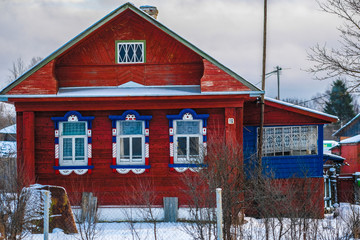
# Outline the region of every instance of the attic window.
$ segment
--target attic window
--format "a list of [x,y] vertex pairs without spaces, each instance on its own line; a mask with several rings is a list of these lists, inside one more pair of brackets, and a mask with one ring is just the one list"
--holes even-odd
[[120,64],[135,63],[144,63],[145,61],[145,41],[116,41],[116,62]]

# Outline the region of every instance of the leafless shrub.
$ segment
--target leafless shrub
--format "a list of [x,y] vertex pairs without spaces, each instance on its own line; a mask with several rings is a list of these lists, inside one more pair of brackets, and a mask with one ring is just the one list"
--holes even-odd
[[136,175],[130,186],[130,189],[128,193],[122,197],[121,201],[130,206],[137,205],[135,212],[133,208],[124,209],[124,214],[133,239],[143,239],[144,236],[140,235],[140,230],[135,224],[140,221],[146,222],[152,225],[152,231],[147,233],[149,235],[144,239],[150,238],[155,240],[159,239],[158,226],[158,220],[156,203],[157,199],[157,195],[155,192],[154,185],[152,179],[139,177],[140,176]]
[[93,197],[92,193],[85,193],[82,201],[81,208],[82,210],[76,212],[75,217],[77,223],[79,235],[79,239],[84,240],[92,240],[97,239],[100,234],[100,230],[101,230],[98,225],[99,216],[98,212],[97,199],[96,197]]
[[216,226],[214,220],[216,219],[214,209],[216,205],[215,192],[216,188],[222,188],[223,227],[224,239],[234,239],[238,237],[240,233],[238,228],[242,221],[243,199],[243,178],[242,155],[242,148],[234,143],[230,144],[226,144],[217,137],[218,142],[213,142],[208,144],[207,155],[200,159],[198,163],[202,163],[202,159],[204,159],[204,163],[208,166],[196,173],[187,172],[184,176],[184,180],[186,187],[186,194],[191,197],[189,201],[190,209],[190,213],[195,220],[193,227],[195,231],[192,234],[195,239],[213,239],[216,235]]
[[14,240],[23,239],[33,230],[34,226],[34,222],[39,216],[38,212],[34,208],[33,203],[29,201],[31,196],[31,192],[29,188],[24,188],[25,178],[23,174],[22,176],[22,171],[18,171],[19,174],[17,176],[10,172],[4,172],[2,177],[0,179],[1,186],[0,191],[0,235],[3,239],[10,240]]

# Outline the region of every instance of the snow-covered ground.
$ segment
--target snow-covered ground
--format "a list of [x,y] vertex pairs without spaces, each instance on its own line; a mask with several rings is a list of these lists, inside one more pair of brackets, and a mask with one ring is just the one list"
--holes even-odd
[[[351,236],[351,231],[357,222],[360,234],[360,206],[353,205],[342,203],[337,212],[336,217],[332,214],[326,215],[324,219],[307,219],[304,226],[304,219],[282,219],[282,239],[304,239],[303,233],[306,232],[305,239],[332,240],[345,239],[349,240],[358,239]],[[98,232],[96,239],[106,240],[131,239],[155,239],[154,234],[154,225],[151,223],[134,223],[133,225],[125,222],[99,223],[97,226]],[[191,225],[194,226],[194,223],[167,223],[161,222],[156,224],[156,239],[163,240],[171,239],[175,240],[194,239],[186,231]],[[240,230],[243,237],[237,239],[246,239],[260,240],[265,239],[265,224],[263,219],[258,219],[246,217],[246,223],[242,225]],[[278,219],[269,219],[269,239],[279,239],[280,229],[281,224]],[[72,239],[81,239],[79,234],[67,235],[63,233],[60,229],[57,229],[49,235],[49,239],[59,239],[63,240]],[[38,234],[36,235],[30,235],[25,239],[33,239],[31,240],[43,239],[43,235]],[[306,231],[302,228],[306,226]]]

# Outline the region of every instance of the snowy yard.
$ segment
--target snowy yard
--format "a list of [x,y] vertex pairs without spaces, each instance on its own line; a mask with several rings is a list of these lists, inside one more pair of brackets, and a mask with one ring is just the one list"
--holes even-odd
[[[334,218],[333,214],[326,215],[324,219],[292,219],[288,218],[280,219],[268,219],[269,239],[304,239],[304,234],[306,239],[330,240],[341,239],[360,239],[358,238],[353,238],[352,234],[356,229],[360,234],[360,208],[359,206],[342,203],[337,212],[338,216]],[[118,223],[97,223],[98,232],[95,239],[111,240],[114,239],[155,239],[154,234],[154,225],[151,223],[136,223],[132,224],[124,222]],[[167,239],[176,240],[191,239],[195,239],[185,231],[191,226],[197,226],[193,223],[168,223],[160,222],[156,224],[156,235],[158,240]],[[246,217],[246,223],[236,230],[240,239],[252,239],[257,240],[266,239],[265,235],[265,223],[264,219],[258,219]],[[80,234],[66,235],[59,229],[49,235],[49,239],[81,239]],[[35,235],[30,235],[25,239],[43,239],[43,235],[37,234]],[[281,238],[278,237],[281,233]]]

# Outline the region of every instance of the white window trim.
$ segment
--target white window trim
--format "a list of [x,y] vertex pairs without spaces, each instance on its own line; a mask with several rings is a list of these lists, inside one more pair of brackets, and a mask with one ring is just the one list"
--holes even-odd
[[[88,138],[87,134],[88,130],[88,126],[86,121],[77,121],[73,123],[85,123],[85,134],[83,135],[63,135],[63,123],[67,123],[67,121],[63,121],[65,122],[59,122],[59,145],[60,149],[59,156],[59,165],[62,166],[80,166],[87,165],[88,163]],[[73,139],[72,144],[72,150],[73,148],[72,155],[72,161],[68,160],[64,161],[63,158],[63,139],[67,139],[65,138],[71,138]],[[84,159],[83,161],[75,160],[75,138],[84,138]]]
[[[201,146],[203,146],[203,137],[202,128],[203,130],[202,124],[203,120],[173,120],[174,136],[173,134],[174,142],[174,164],[178,164],[199,163],[203,163],[203,155],[201,151],[202,150]],[[179,121],[186,121],[199,122],[199,134],[177,134],[177,122],[181,122]],[[178,137],[186,137],[187,139],[187,147],[186,145],[187,150],[187,154],[186,158],[182,158],[178,157],[178,150],[177,152],[178,144]],[[190,137],[198,137],[199,141],[199,156],[194,158],[190,158]]]
[[[129,120],[132,121],[141,122],[142,124],[142,134],[126,135],[121,135],[120,132],[120,122],[124,122],[128,120],[118,120],[116,121],[116,125],[117,131],[116,129],[117,134],[116,139],[117,144],[116,149],[117,147],[116,157],[117,165],[145,165],[145,121],[143,120]],[[137,137],[137,138],[141,137],[142,151],[142,156],[141,161],[136,160],[135,162],[132,158],[132,141],[129,141],[129,151],[130,157],[131,158],[122,160],[120,157],[121,150],[120,149],[121,146],[120,141],[121,138],[128,138],[132,139],[133,137]],[[129,161],[124,161],[127,160]]]

